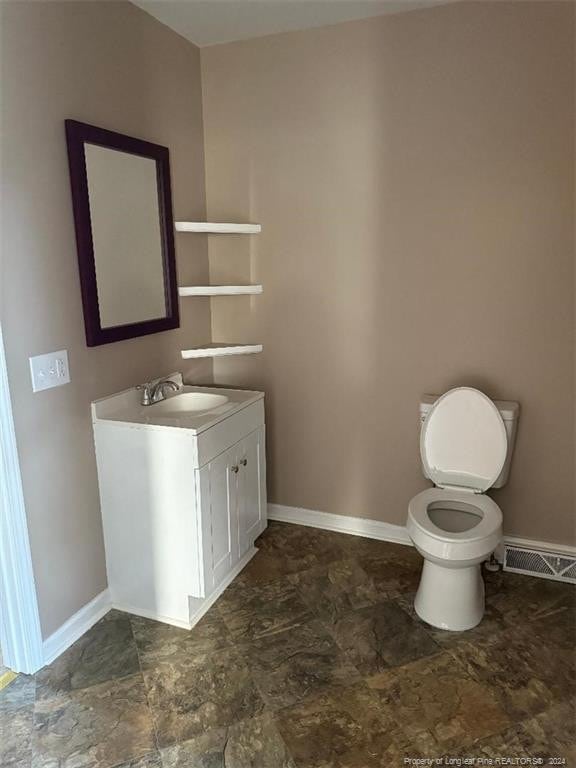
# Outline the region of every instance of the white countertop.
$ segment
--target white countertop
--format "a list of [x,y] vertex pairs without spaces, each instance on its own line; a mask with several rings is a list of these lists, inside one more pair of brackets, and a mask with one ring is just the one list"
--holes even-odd
[[[186,429],[195,434],[202,432],[264,397],[264,393],[256,391],[192,386],[183,385],[178,392],[168,392],[164,401],[148,406],[141,406],[141,392],[134,389],[94,401],[92,407],[93,422],[111,422],[132,425]],[[175,402],[180,395],[201,394],[202,398],[190,398],[192,410],[188,410],[185,399]],[[168,378],[180,384],[182,380],[180,375],[173,375]]]

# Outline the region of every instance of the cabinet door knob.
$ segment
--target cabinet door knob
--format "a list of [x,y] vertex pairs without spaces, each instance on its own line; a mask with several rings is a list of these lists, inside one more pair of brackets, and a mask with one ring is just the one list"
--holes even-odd
[[240,463],[244,466],[246,466],[248,462],[249,461],[245,458],[243,459],[242,459]]
[[235,465],[231,467],[231,471],[235,473],[238,473],[239,469],[240,468],[236,465]]

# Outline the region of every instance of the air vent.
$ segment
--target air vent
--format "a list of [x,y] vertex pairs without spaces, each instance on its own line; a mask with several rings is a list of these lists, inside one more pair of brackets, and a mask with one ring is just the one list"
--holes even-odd
[[576,557],[560,553],[527,549],[506,544],[505,549],[504,570],[519,573],[566,582],[576,583]]

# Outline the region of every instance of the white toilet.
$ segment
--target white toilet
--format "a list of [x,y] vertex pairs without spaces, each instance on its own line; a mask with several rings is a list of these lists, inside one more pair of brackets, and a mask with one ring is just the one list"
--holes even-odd
[[476,389],[464,387],[451,390],[439,398],[426,397],[420,405],[422,422],[420,448],[424,473],[437,486],[420,493],[409,502],[407,530],[416,548],[424,558],[423,570],[415,601],[415,610],[420,617],[432,626],[453,631],[462,631],[474,627],[481,621],[484,611],[484,586],[481,573],[481,564],[496,548],[502,539],[502,513],[497,504],[483,493],[491,487],[502,487],[507,481],[515,438],[519,409],[518,403],[493,401]]

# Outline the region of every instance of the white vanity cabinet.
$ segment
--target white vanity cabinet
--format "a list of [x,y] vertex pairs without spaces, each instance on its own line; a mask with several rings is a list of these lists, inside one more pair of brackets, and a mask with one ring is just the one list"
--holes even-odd
[[[142,406],[134,389],[93,403],[93,419],[109,588],[114,608],[188,628],[194,624],[255,553],[254,541],[266,527],[265,435],[263,393],[232,390],[185,387],[179,392],[190,398],[192,411],[187,411],[176,394],[159,405]],[[199,398],[212,395],[218,404],[196,411],[195,392]]]

